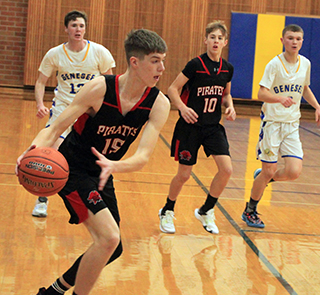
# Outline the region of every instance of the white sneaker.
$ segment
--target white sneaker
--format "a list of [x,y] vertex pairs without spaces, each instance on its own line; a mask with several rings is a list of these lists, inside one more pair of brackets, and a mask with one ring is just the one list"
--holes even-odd
[[205,215],[200,215],[198,211],[199,211],[199,209],[195,209],[195,213],[194,211],[195,216],[202,224],[205,230],[211,233],[219,234],[219,230],[214,221],[215,220],[214,209],[211,209],[207,211]]
[[35,205],[35,206],[32,212],[32,216],[37,217],[45,217],[47,216],[47,212],[48,200],[45,202],[40,202],[39,199],[37,199]]
[[175,228],[174,224],[173,219],[175,219],[174,215],[174,211],[168,210],[165,211],[165,215],[161,215],[161,213],[162,209],[159,210],[160,226],[160,230],[165,233],[175,233]]

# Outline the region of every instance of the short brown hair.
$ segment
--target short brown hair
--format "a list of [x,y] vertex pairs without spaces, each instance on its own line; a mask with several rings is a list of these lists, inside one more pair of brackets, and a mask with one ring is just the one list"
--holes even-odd
[[212,32],[218,29],[220,29],[222,33],[222,34],[227,40],[228,36],[228,31],[226,26],[223,21],[217,20],[218,21],[214,21],[208,24],[206,28],[206,38]]
[[304,35],[304,31],[303,30],[299,25],[294,24],[290,24],[286,26],[285,27],[282,32],[282,37],[284,37],[285,33],[289,31],[294,32],[301,32],[302,34],[303,35]]
[[165,42],[156,32],[145,29],[139,29],[137,30],[133,30],[128,33],[127,37],[124,42],[126,57],[128,64],[131,57],[134,56],[140,58],[138,59],[143,59],[145,55],[149,55],[151,53],[166,53],[167,49],[167,46]]
[[66,28],[67,28],[70,21],[74,21],[78,18],[83,18],[85,22],[86,26],[87,24],[87,17],[86,13],[81,11],[73,10],[66,14],[65,18],[64,19],[64,24]]

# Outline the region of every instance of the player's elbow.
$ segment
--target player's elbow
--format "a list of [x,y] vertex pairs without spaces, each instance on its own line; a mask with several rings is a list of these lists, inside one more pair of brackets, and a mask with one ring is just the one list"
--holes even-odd
[[140,170],[148,163],[150,156],[151,155],[145,154],[140,154],[138,158],[137,164],[136,165],[136,169],[134,170]]

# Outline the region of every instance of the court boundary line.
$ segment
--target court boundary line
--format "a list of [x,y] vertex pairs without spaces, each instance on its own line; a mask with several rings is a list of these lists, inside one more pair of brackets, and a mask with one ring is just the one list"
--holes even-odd
[[[281,274],[277,270],[261,251],[258,248],[250,238],[246,234],[235,221],[225,209],[218,201],[216,205],[222,213],[238,233],[257,256],[265,266],[269,269],[272,274],[280,283],[290,295],[298,295],[293,288]],[[210,193],[207,188],[203,184],[197,176],[192,171],[191,176],[206,194]],[[172,149],[170,145],[162,135],[160,132],[159,137],[165,144],[169,149]]]

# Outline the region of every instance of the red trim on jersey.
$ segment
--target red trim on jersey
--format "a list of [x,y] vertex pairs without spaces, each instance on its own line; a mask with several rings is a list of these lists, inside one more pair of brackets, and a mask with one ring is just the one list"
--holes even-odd
[[198,58],[201,62],[203,67],[204,68],[206,73],[209,75],[211,75],[209,71],[205,65],[203,61],[199,55]]
[[103,104],[113,107],[117,109],[118,109],[118,106],[116,105],[114,105],[104,101]]
[[73,209],[77,215],[79,219],[79,224],[85,221],[88,217],[88,210],[84,203],[83,202],[77,191],[73,191],[68,195],[66,197]]
[[78,134],[81,134],[89,117],[89,115],[85,113],[86,114],[81,115],[74,124],[73,126],[75,130]]
[[220,74],[222,66],[222,59],[220,56],[220,64],[219,69],[217,75]]
[[[209,71],[205,65],[203,61],[199,55],[198,58],[201,62],[204,68],[206,73],[209,75],[211,75]],[[220,64],[219,69],[217,73],[217,75],[221,73],[219,72],[222,72],[221,67],[222,69],[222,60],[221,56],[219,60]],[[203,73],[205,72],[196,71],[199,73]],[[223,72],[229,72],[224,70],[223,70]]]
[[175,152],[174,155],[175,161],[179,161],[178,148],[179,150],[180,141],[178,140],[176,140],[175,148]]
[[[117,106],[115,106],[108,104],[109,105],[118,108],[119,111],[122,115],[122,110],[121,105],[119,93],[119,79],[120,75],[117,75],[115,79],[115,88],[117,99]],[[150,93],[151,89],[152,88],[148,87],[147,88],[144,93],[140,99],[134,106],[130,111],[133,111],[138,108],[143,109],[151,110],[151,108],[142,107],[138,106],[145,100],[149,93]],[[107,104],[106,102],[105,104]]]
[[189,90],[185,89],[182,93],[180,97],[181,97],[182,102],[186,105],[187,105],[188,100],[190,92]]
[[131,110],[132,111],[133,111],[138,108],[145,109],[149,109],[150,111],[150,108],[140,107],[139,106],[146,98],[150,92],[151,90],[151,89],[149,86],[145,91],[141,98],[135,105]]
[[138,106],[138,107],[134,109],[142,109],[147,110],[151,110],[151,108],[147,107],[142,107]]
[[121,105],[119,93],[119,79],[120,75],[117,75],[115,78],[115,89],[117,100],[117,105],[118,103],[117,107],[120,113],[122,114],[122,110]]

